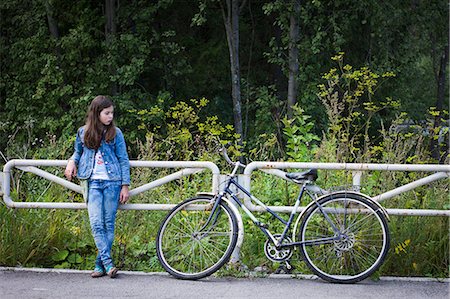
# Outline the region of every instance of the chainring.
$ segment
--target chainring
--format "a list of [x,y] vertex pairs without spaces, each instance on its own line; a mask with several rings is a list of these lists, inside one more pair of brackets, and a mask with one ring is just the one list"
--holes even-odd
[[[264,252],[267,258],[270,260],[274,262],[279,262],[287,260],[292,256],[293,252],[293,248],[291,247],[278,250],[273,242],[269,239],[267,239],[264,246]],[[290,243],[293,241],[288,237],[284,237],[283,244]],[[281,239],[281,234],[277,234],[273,236],[277,240]]]

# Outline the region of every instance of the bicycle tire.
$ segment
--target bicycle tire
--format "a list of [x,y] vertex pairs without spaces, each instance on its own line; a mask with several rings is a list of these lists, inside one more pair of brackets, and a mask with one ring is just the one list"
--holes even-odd
[[161,224],[157,237],[156,248],[158,258],[161,264],[166,271],[175,277],[181,279],[196,280],[209,276],[221,268],[229,259],[236,245],[238,234],[238,227],[236,215],[225,202],[221,201],[217,209],[218,213],[216,221],[212,226],[208,226],[207,231],[202,233],[198,231],[206,222],[212,211],[212,197],[203,197],[201,196],[189,199],[179,204],[170,211]]
[[[329,218],[343,235],[342,239],[320,244],[310,245],[305,244],[300,245],[301,255],[309,268],[317,275],[327,281],[335,283],[356,283],[372,275],[383,263],[389,248],[390,236],[386,217],[378,206],[363,196],[356,193],[339,192],[341,193],[331,194],[319,199],[319,204],[326,212]],[[320,238],[334,237],[337,235],[317,204],[314,204],[306,211],[301,223],[299,234],[299,240],[305,242]],[[339,214],[338,209],[343,212]]]

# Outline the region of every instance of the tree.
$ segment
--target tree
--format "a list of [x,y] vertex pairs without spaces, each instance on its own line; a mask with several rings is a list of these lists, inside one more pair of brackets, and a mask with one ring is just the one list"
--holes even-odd
[[298,57],[299,53],[298,49],[299,31],[299,26],[300,0],[293,0],[292,6],[293,6],[290,12],[290,18],[289,41],[289,65],[288,88],[287,109],[289,118],[293,118],[293,108],[297,101],[298,89],[298,84],[299,62]]
[[[436,87],[436,98],[434,115],[433,130],[435,132],[440,130],[444,119],[444,112],[446,107],[448,112],[449,106],[445,107],[446,91],[447,87],[446,82],[447,69],[449,62],[449,50],[448,21],[448,10],[446,6],[441,4],[440,6],[436,3],[440,18],[432,18],[427,24],[431,23],[435,26],[429,27],[429,37],[431,48],[430,54],[433,64],[433,70],[435,77]],[[432,157],[440,163],[444,163],[449,150],[448,137],[443,147],[436,138],[431,138],[430,147]],[[444,150],[444,154],[441,154],[441,150]]]
[[272,46],[271,53],[265,53],[269,58],[269,62],[280,66],[283,70],[284,75],[288,82],[287,87],[287,98],[282,101],[286,101],[287,113],[288,118],[293,117],[293,108],[297,101],[299,80],[299,71],[300,69],[299,60],[300,14],[301,0],[296,0],[286,1],[277,0],[266,3],[263,8],[266,15],[276,14],[274,24],[280,33],[271,42]]
[[[243,134],[242,107],[241,92],[241,73],[239,55],[239,17],[243,8],[246,4],[246,0],[241,1],[237,0],[218,0],[222,16],[226,34],[229,53],[231,81],[231,88],[232,86],[231,96],[233,104],[233,112],[234,124],[236,133],[240,136],[239,140],[239,144],[242,145],[245,138]],[[206,7],[206,1],[204,1],[199,4],[200,11],[193,19],[193,23],[197,25],[202,25],[206,20],[206,16],[204,15]]]
[[[400,102],[402,111],[408,112],[410,118],[416,121],[429,119],[428,110],[435,106],[436,118],[429,125],[433,132],[448,119],[445,110],[448,85],[448,8],[445,2],[438,0],[357,1],[353,0],[326,1],[276,0],[198,0],[205,19],[201,20],[197,7],[185,0],[123,1],[112,0],[96,1],[83,0],[72,2],[60,0],[9,0],[0,4],[0,131],[0,148],[5,148],[10,138],[19,141],[44,137],[47,133],[59,136],[71,132],[83,122],[83,112],[92,96],[98,94],[113,94],[119,115],[131,108],[147,109],[162,100],[165,108],[177,100],[205,97],[212,100],[207,112],[218,116],[225,123],[233,123],[248,149],[262,140],[261,134],[276,135],[283,125],[281,121],[295,101],[314,121],[314,134],[327,130],[325,111],[317,95],[322,75],[332,66],[329,58],[342,51],[346,53],[346,62],[356,67],[367,66],[380,74],[391,70],[398,75],[376,91],[380,98],[391,97]],[[446,148],[430,139],[430,151],[442,158]],[[122,127],[135,128],[132,116],[125,112],[120,118]],[[388,126],[394,113],[385,110],[376,123]],[[369,136],[376,139],[378,127],[372,126]],[[25,126],[33,126],[32,133],[25,132]],[[279,132],[277,143],[283,145]],[[204,25],[192,28],[192,23]]]
[[[105,15],[106,19],[105,28],[105,32],[106,44],[110,46],[114,41],[116,34],[116,0],[105,0]],[[116,82],[112,82],[111,87],[111,94],[116,97],[118,93],[118,87]],[[113,77],[117,73],[111,64],[109,67],[109,71]]]
[[241,2],[238,0],[225,0],[225,5],[221,0],[220,3],[227,39],[228,49],[229,47],[230,66],[232,89],[232,94],[234,122],[236,133],[240,135],[240,143],[242,146],[245,136],[243,136],[242,113],[241,88],[241,75],[239,57],[239,16],[243,6],[245,5],[246,0]]

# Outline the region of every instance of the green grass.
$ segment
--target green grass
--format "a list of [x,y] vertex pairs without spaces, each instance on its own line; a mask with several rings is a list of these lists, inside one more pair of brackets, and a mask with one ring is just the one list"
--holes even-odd
[[[0,266],[47,267],[81,269],[92,269],[96,251],[90,229],[86,210],[9,209],[3,203],[0,207]],[[449,218],[445,217],[392,216],[389,225],[391,233],[391,249],[384,264],[377,275],[449,277]],[[158,228],[167,211],[124,211],[120,210],[117,217],[115,242],[113,248],[113,257],[119,267],[124,270],[147,271],[163,271],[156,257],[155,240]],[[210,191],[211,175],[206,173],[187,177],[131,198],[131,203],[177,203],[196,194],[197,190]],[[386,201],[382,204],[389,208],[409,208],[448,209],[448,182],[440,181]],[[267,205],[293,205],[298,187],[268,175],[257,172],[252,177],[252,192]],[[268,260],[264,254],[265,235],[253,225],[248,217],[244,216],[245,237],[241,252],[241,264],[251,270],[259,266],[264,266],[271,271],[275,271],[279,265]],[[44,193],[40,193],[39,201],[55,201],[62,202],[83,200],[78,196],[57,186],[50,186]],[[389,190],[391,184],[382,175],[376,174],[365,178],[367,183],[364,190],[370,195],[376,195],[381,190]],[[320,185],[327,187],[348,182],[348,174],[343,172],[335,177],[328,173],[322,174],[319,180]],[[298,260],[299,251],[295,251],[292,263],[295,268],[295,273],[310,273],[305,264]],[[282,227],[271,220],[267,214],[256,214],[272,227],[274,232],[280,233]],[[222,270],[220,275],[245,275],[242,271],[243,267],[230,267]],[[163,175],[164,171],[158,173],[148,172],[139,176],[139,180],[144,182],[152,180]],[[26,198],[27,193],[21,193],[20,199]],[[408,178],[403,176],[400,181]],[[14,194],[16,201],[19,196]],[[284,214],[285,220],[289,216]]]

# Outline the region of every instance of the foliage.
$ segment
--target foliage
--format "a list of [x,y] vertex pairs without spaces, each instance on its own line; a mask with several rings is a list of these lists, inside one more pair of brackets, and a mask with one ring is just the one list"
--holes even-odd
[[380,84],[379,79],[394,77],[394,73],[388,72],[379,75],[373,72],[366,67],[353,70],[352,66],[343,64],[343,58],[344,54],[342,52],[332,58],[338,63],[338,69],[333,68],[322,77],[326,80],[326,84],[320,84],[318,96],[321,100],[326,110],[328,118],[328,142],[334,143],[336,147],[336,160],[344,162],[361,162],[370,161],[369,150],[372,142],[377,141],[371,136],[373,133],[371,127],[375,116],[385,109],[398,107],[398,102],[388,97],[382,100],[376,98],[375,93]]
[[[13,142],[20,148],[30,140],[39,139],[47,135],[70,135],[82,124],[88,103],[96,94],[112,94],[116,103],[121,126],[126,128],[133,140],[137,132],[126,112],[130,109],[143,110],[158,106],[159,94],[168,93],[166,106],[174,104],[169,100],[207,97],[211,100],[210,111],[225,123],[232,123],[232,106],[230,102],[229,55],[218,1],[199,1],[199,7],[181,0],[161,0],[150,3],[136,1],[120,3],[116,10],[116,33],[106,40],[103,3],[83,0],[71,5],[65,1],[24,1],[13,0],[1,4],[0,60],[2,72],[0,83],[0,150],[7,159],[18,156],[17,150],[9,151]],[[400,107],[412,120],[424,120],[427,110],[436,106],[436,78],[440,56],[448,42],[448,11],[443,1],[420,2],[405,6],[401,0],[384,3],[372,1],[318,1],[302,2],[299,18],[301,39],[298,44],[300,69],[298,102],[315,123],[314,133],[319,134],[326,129],[325,114],[321,101],[315,97],[321,74],[331,66],[329,57],[339,51],[345,51],[347,60],[353,65],[367,65],[375,74],[393,70],[398,75],[379,90],[380,98],[389,96],[399,102]],[[281,143],[281,121],[285,115],[286,79],[288,28],[288,16],[293,7],[291,1],[272,0],[247,3],[240,15],[241,67],[245,85],[249,87],[242,108],[249,151],[263,133],[276,134]],[[59,36],[52,36],[48,21],[50,14],[54,19]],[[384,113],[383,118],[387,125],[393,115]],[[276,154],[276,158],[282,158],[283,152]]]
[[[286,87],[289,1],[248,1],[240,16],[241,67],[242,75],[245,148],[238,147],[232,126],[233,112],[230,100],[229,57],[221,13],[216,0],[196,7],[188,1],[172,0],[120,2],[116,10],[116,32],[106,39],[103,3],[92,1],[11,1],[0,3],[0,68],[0,165],[13,158],[66,159],[71,153],[76,129],[83,124],[87,105],[96,94],[110,94],[115,99],[118,124],[125,133],[131,158],[146,160],[206,160],[215,162],[224,170],[227,166],[215,151],[218,141],[232,142],[231,153],[236,158],[244,153],[251,160],[282,160],[336,162],[419,163],[437,162],[430,159],[429,146],[432,140],[440,141],[442,150],[440,162],[448,163],[448,108],[436,106],[436,87],[440,58],[448,43],[448,9],[444,1],[420,1],[405,5],[403,1],[302,1],[300,16],[299,62],[300,66],[298,106],[293,119],[286,119]],[[25,210],[9,210],[3,204],[0,208],[0,265],[90,268],[96,255],[85,211]],[[393,234],[392,248],[382,274],[448,276],[448,218],[392,217],[390,227]],[[122,268],[149,271],[161,271],[156,261],[154,241],[158,225],[165,212],[119,212],[114,256]],[[65,201],[82,202],[79,196],[33,176],[16,171],[11,182],[15,200]],[[200,190],[209,192],[211,175],[206,172],[186,177],[133,198],[136,203],[176,203]],[[400,196],[385,203],[387,207],[448,208],[448,184],[439,182]],[[253,191],[269,205],[292,205],[297,188],[263,174],[256,174]],[[372,172],[364,176],[363,192],[373,196],[420,177],[418,173]],[[250,267],[265,266],[272,270],[276,266],[266,260],[262,252],[265,237],[244,218],[246,236],[241,261]],[[327,188],[351,181],[351,172],[320,171],[318,183]],[[143,184],[169,174],[168,169],[133,169],[133,184]],[[48,20],[53,15],[60,35],[51,35]],[[307,271],[302,263],[295,265],[299,272]],[[52,173],[62,176],[61,169],[51,168]],[[438,127],[432,122],[436,117],[440,118]],[[448,81],[444,92],[448,98]],[[272,221],[263,214],[264,221]]]
[[143,138],[138,142],[142,148],[142,139],[151,142],[156,141],[156,152],[165,154],[159,158],[157,159],[168,160],[190,160],[195,157],[200,158],[203,154],[217,147],[219,139],[222,143],[237,142],[238,136],[234,133],[232,125],[224,125],[219,121],[217,116],[207,116],[203,111],[209,102],[207,99],[203,98],[199,100],[192,98],[189,102],[179,101],[170,107],[164,108],[164,100],[160,99],[158,105],[149,110],[145,109],[141,110],[129,110],[135,117],[139,132]]
[[[2,227],[1,233],[2,241],[0,248],[1,264],[6,265],[36,266],[84,269],[90,266],[90,262],[95,260],[94,244],[88,239],[83,239],[83,235],[88,236],[90,232],[85,229],[88,224],[87,216],[74,211],[39,210],[11,210],[2,205],[0,208]],[[52,196],[49,192],[46,196]]]
[[293,107],[294,117],[290,120],[285,117],[282,121],[284,125],[283,131],[287,139],[286,145],[287,151],[286,153],[288,157],[294,161],[310,161],[314,156],[317,146],[314,142],[316,141],[320,141],[319,137],[310,132],[314,126],[314,123],[309,120],[310,116],[303,114],[304,110],[296,105]]

